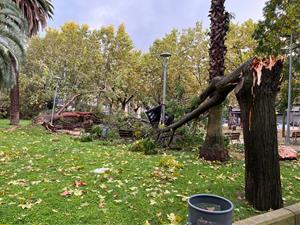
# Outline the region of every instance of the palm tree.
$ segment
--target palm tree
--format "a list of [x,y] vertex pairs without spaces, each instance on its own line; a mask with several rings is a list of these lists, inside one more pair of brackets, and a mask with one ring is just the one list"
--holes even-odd
[[[12,0],[22,12],[24,16],[28,23],[28,36],[30,37],[36,34],[40,29],[45,27],[47,23],[47,19],[52,17],[53,13],[53,7],[50,0]],[[10,105],[10,124],[15,125],[19,125],[19,113],[20,109],[19,100],[19,84],[18,73],[16,73],[15,80],[15,84],[11,90],[10,93],[11,104]]]
[[11,88],[15,84],[16,76],[18,72],[19,65],[24,55],[25,49],[25,44],[27,27],[27,22],[22,14],[21,10],[10,0],[2,0],[0,3],[0,88]]
[[23,14],[28,22],[29,28],[29,36],[35,35],[41,28],[45,28],[47,24],[47,19],[52,18],[53,12],[53,6],[51,2],[51,0],[13,0],[16,4],[19,8],[20,8],[23,13]]
[[[225,0],[212,0],[211,3],[210,15],[211,23],[210,38],[209,61],[210,62],[209,79],[211,80],[216,77],[220,76],[224,76],[225,66],[224,67],[225,56],[227,49],[225,45],[226,34],[228,30],[229,22],[229,13],[225,11],[225,5],[224,7]],[[222,119],[222,105],[218,105],[211,109],[210,108],[209,114],[207,130],[205,141],[200,152],[200,156],[207,160],[212,160],[225,161],[229,159],[228,151],[224,147],[224,143],[223,139],[221,117]]]

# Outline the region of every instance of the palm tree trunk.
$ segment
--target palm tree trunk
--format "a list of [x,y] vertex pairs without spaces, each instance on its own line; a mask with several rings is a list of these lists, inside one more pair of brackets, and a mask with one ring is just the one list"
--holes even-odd
[[221,121],[222,115],[222,104],[219,105],[214,107],[210,109],[209,114],[208,120],[207,131],[205,141],[200,152],[200,157],[205,159],[208,160],[217,160],[223,162],[228,160],[229,156],[228,152],[224,147],[224,140],[222,130],[222,119]]
[[20,110],[19,93],[19,74],[16,74],[16,83],[14,87],[10,90],[10,125],[18,126],[19,125],[20,115]]
[[[212,0],[211,2],[210,17],[211,21],[210,42],[209,56],[210,60],[210,67],[209,76],[210,80],[216,77],[220,77],[224,76],[225,66],[224,68],[225,56],[227,49],[225,43],[226,34],[228,30],[229,14],[225,10],[225,0]],[[221,122],[222,116],[222,104],[213,108],[209,112],[209,118],[207,131],[206,138],[204,144],[201,149],[199,156],[207,160],[212,160],[225,161],[229,159],[228,151],[224,147],[224,143],[222,133],[222,126]]]

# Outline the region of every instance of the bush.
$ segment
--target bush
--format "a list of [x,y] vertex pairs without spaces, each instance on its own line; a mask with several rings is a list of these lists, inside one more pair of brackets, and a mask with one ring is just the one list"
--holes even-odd
[[168,169],[172,169],[174,170],[179,169],[183,167],[183,164],[179,163],[173,155],[170,155],[164,154],[160,160],[159,165],[161,167],[167,168]]
[[101,137],[103,134],[103,127],[99,125],[93,125],[91,129],[91,134],[92,134],[97,137]]
[[205,138],[205,134],[204,130],[198,129],[192,129],[186,126],[181,128],[178,131],[178,133],[181,137],[179,141],[178,142],[179,145],[188,146],[192,146],[196,145],[198,146],[203,144]]
[[224,147],[227,149],[229,146],[230,142],[230,138],[228,136],[224,135]]
[[91,129],[91,131],[92,137],[97,139],[102,138],[108,139],[110,140],[117,139],[119,138],[119,134],[118,134],[117,130],[107,127],[103,125],[94,125]]
[[80,140],[82,142],[92,142],[93,140],[93,136],[91,134],[87,133],[83,133],[80,137],[79,141]]
[[129,150],[135,152],[144,152],[144,154],[149,155],[153,154],[157,154],[158,151],[157,151],[155,143],[152,139],[148,138],[144,139],[141,139],[136,141],[129,146]]

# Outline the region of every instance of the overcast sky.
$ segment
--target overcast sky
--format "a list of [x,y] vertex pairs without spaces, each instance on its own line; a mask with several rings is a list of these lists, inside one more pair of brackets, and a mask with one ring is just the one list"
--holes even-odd
[[[210,0],[52,0],[55,9],[53,20],[49,22],[49,26],[57,28],[66,22],[73,21],[82,24],[87,24],[92,28],[97,28],[111,24],[117,27],[120,23],[124,22],[127,31],[133,40],[135,47],[144,51],[147,51],[149,47],[155,39],[163,37],[166,33],[170,32],[173,28],[181,29],[191,27],[198,21],[202,21],[205,27],[209,27],[209,21],[208,14],[210,6]],[[226,0],[226,9],[235,15],[235,21],[240,23],[250,18],[257,20],[262,18],[262,10],[265,4],[265,0]]]

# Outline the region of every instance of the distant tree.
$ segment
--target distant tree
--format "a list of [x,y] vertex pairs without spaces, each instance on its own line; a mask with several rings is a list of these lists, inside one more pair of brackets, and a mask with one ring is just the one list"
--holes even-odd
[[[25,76],[20,79],[21,83],[21,100],[26,101],[26,104],[22,104],[22,109],[26,112],[27,116],[32,116],[41,111],[46,109],[47,103],[51,101],[56,83],[55,77],[62,77],[59,89],[59,98],[64,100],[68,99],[75,94],[82,93],[87,93],[80,98],[86,104],[82,104],[83,109],[87,110],[87,103],[95,99],[98,95],[97,90],[103,89],[104,77],[101,73],[103,60],[101,53],[98,46],[99,41],[95,36],[94,32],[89,30],[87,25],[80,26],[74,23],[67,23],[58,29],[47,29],[44,37],[35,37],[31,38],[27,51],[27,56],[23,65],[22,72]],[[87,94],[92,91],[93,93]]]

